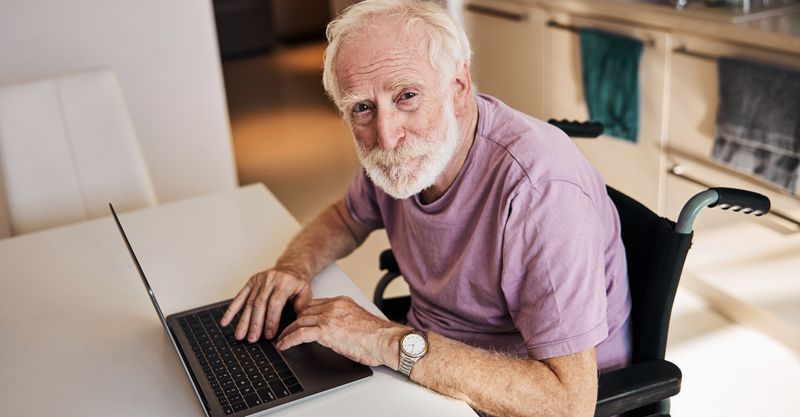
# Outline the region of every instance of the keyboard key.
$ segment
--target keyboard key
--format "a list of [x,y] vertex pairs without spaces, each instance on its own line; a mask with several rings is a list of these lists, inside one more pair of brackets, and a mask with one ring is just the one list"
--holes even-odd
[[303,388],[298,384],[294,385],[292,385],[288,387],[288,390],[293,394],[304,391],[303,390]]
[[282,358],[274,348],[270,345],[270,349],[265,349],[265,353],[267,357],[271,362],[275,363],[279,361],[282,362]]
[[287,388],[284,388],[277,392],[276,393],[276,394],[278,398],[282,398],[287,396],[291,394],[290,393]]
[[286,386],[289,386],[299,384],[298,380],[293,376],[291,376],[282,380]]
[[238,402],[240,403],[236,403],[232,404],[233,411],[236,412],[242,411],[246,409],[247,407],[245,403],[243,402]]
[[261,389],[257,391],[257,392],[262,401],[266,403],[267,402],[274,401],[276,398],[274,394],[268,389]]
[[242,399],[241,395],[237,394],[236,394],[228,397],[228,401],[231,403],[241,402],[242,400]]
[[276,380],[274,381],[269,381],[268,384],[272,392],[279,396],[280,398],[279,391],[285,390],[283,389],[285,388],[283,384],[280,380]]
[[244,397],[246,402],[249,407],[253,407],[262,404],[262,400],[254,393],[251,395],[247,395]]
[[223,406],[223,410],[226,415],[229,415],[233,413],[234,412],[231,406],[227,405],[225,406]]

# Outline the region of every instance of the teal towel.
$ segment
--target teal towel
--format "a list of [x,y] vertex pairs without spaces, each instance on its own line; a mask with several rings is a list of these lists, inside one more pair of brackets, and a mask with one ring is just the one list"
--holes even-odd
[[604,133],[633,142],[637,141],[639,118],[639,64],[643,50],[643,43],[639,40],[611,33],[590,29],[580,29],[580,37],[584,91],[591,121],[601,122],[604,126]]

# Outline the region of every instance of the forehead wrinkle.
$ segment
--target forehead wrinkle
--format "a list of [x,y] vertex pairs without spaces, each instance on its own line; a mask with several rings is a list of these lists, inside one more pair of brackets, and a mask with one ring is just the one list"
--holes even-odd
[[343,71],[342,78],[348,78],[371,75],[385,68],[399,67],[409,62],[415,62],[412,56],[407,54],[396,54],[395,56],[382,58],[370,63],[363,65],[354,64],[346,67],[340,65]]
[[[380,87],[386,91],[393,91],[398,88],[413,86],[425,86],[424,78],[420,76],[419,71],[410,66],[395,65],[395,68],[390,69],[382,78],[388,78]],[[353,90],[369,89],[372,81],[368,75],[359,76],[353,75],[342,81],[350,81],[350,83],[344,83],[342,91],[343,95],[342,102],[362,101],[368,98],[368,94],[360,93]],[[351,78],[357,78],[355,81]]]

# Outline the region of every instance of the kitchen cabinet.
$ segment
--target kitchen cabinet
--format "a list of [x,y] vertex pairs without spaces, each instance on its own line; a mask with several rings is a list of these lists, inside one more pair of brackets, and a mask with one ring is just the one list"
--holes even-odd
[[671,37],[667,32],[649,28],[557,12],[553,12],[548,20],[557,23],[559,27],[546,26],[544,33],[545,48],[544,53],[544,77],[545,81],[544,118],[566,119],[584,121],[589,119],[583,91],[581,56],[578,28],[594,28],[636,38],[646,42],[640,64],[640,105],[638,142],[634,144],[623,140],[605,136],[595,139],[576,139],[576,144],[590,161],[601,173],[608,184],[641,202],[653,211],[662,212],[661,196],[664,186],[664,174],[663,141],[665,137],[665,97],[668,84],[666,63],[671,45]]
[[[748,216],[712,209],[703,209],[694,225],[695,235],[692,249],[686,263],[682,284],[703,297],[717,310],[739,322],[749,324],[800,352],[800,279],[800,235],[798,225],[773,214],[760,217]],[[665,214],[674,220],[685,202],[693,195],[709,187],[732,187],[752,190],[768,195],[772,203],[772,211],[786,218],[800,220],[800,199],[754,177],[738,173],[711,159],[715,134],[719,87],[716,58],[720,56],[738,57],[787,67],[800,69],[800,56],[686,35],[679,34],[674,37],[675,50],[671,57],[671,93],[669,97],[668,138],[666,150],[668,169],[674,166],[681,168],[668,175],[665,190]]]
[[543,72],[542,47],[545,16],[543,11],[537,8],[496,1],[478,0],[468,0],[465,4],[463,12],[464,21],[474,52],[472,67],[473,79],[479,91],[497,97],[512,107],[536,117],[543,117]]

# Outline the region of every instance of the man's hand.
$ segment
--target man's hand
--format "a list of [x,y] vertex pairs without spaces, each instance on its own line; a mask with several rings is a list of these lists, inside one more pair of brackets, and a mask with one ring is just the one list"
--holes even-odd
[[306,309],[299,314],[296,321],[289,325],[282,333],[276,346],[283,351],[302,343],[317,342],[350,359],[369,366],[386,365],[393,369],[397,369],[399,360],[399,339],[410,329],[377,317],[368,312],[348,297],[331,298],[311,300]]
[[240,340],[246,336],[249,342],[256,342],[262,333],[262,328],[265,337],[270,339],[275,335],[280,319],[280,315],[287,301],[293,298],[295,312],[300,314],[312,298],[311,290],[308,282],[289,271],[278,269],[270,269],[253,275],[232,301],[222,318],[220,323],[223,327],[229,325],[234,316],[244,307],[235,332],[235,339]]

